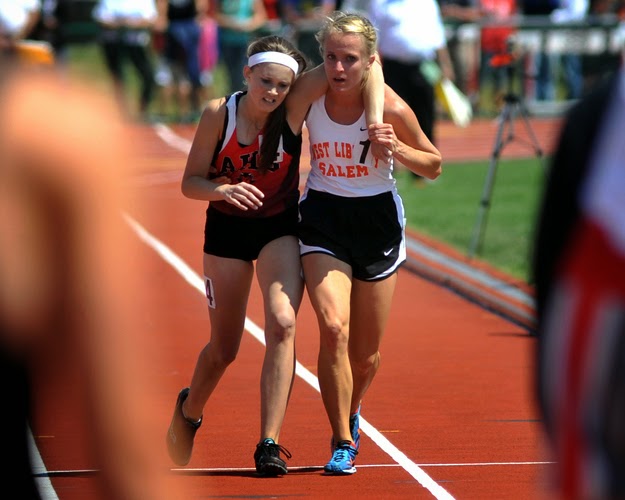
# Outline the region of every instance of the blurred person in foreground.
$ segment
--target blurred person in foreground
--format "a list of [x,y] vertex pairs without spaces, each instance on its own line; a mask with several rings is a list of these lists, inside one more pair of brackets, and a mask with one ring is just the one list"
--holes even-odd
[[[64,461],[83,463],[83,452],[98,471],[89,487],[100,499],[160,499],[189,498],[166,471],[165,453],[159,453],[160,440],[154,439],[153,401],[149,398],[149,361],[153,346],[139,321],[138,302],[145,299],[145,291],[139,287],[145,277],[138,257],[132,249],[129,229],[123,222],[121,211],[124,201],[120,180],[130,162],[131,148],[112,101],[57,74],[49,67],[21,62],[11,40],[0,34],[0,267],[0,388],[7,405],[0,418],[0,426],[11,434],[2,449],[8,460],[4,468],[4,486],[18,492],[20,498],[41,499],[31,464],[30,427],[36,437],[40,426],[65,432],[72,414],[70,437],[55,434],[46,441]],[[39,413],[46,404],[52,404],[55,416]]]
[[538,325],[537,333],[536,388],[546,432],[556,463],[556,485],[560,498],[594,500],[625,498],[625,143],[625,69],[621,63],[620,71],[594,89],[572,108],[567,117],[551,167],[539,215],[533,259],[533,270],[536,287]]

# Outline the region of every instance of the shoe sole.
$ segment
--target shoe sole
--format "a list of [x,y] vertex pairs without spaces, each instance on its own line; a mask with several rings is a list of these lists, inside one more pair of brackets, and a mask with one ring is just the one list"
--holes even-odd
[[357,472],[357,468],[352,466],[350,469],[340,470],[335,470],[331,469],[329,470],[324,467],[324,471],[326,475],[351,475]]
[[[179,393],[173,415],[166,437],[166,443],[169,456],[173,463],[179,466],[187,466],[191,459],[193,447],[193,443],[195,436],[196,428],[189,448],[183,457],[177,446],[178,437],[175,432],[175,424],[177,417],[184,420],[184,415],[177,416],[179,406],[181,407],[182,403],[188,396],[189,388],[185,388]],[[187,422],[184,422],[184,424],[191,425]]]
[[285,468],[277,464],[265,464],[260,467],[257,471],[260,476],[265,477],[274,477],[282,475],[286,475],[289,471]]
[[182,466],[186,466],[190,461],[192,454],[192,452],[185,458],[178,456],[176,448],[176,443],[177,439],[172,426],[168,431],[166,442],[169,456],[172,461],[175,465]]

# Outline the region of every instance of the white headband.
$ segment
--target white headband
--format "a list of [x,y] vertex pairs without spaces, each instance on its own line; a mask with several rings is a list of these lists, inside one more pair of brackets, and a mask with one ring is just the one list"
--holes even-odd
[[294,58],[284,53],[272,51],[262,52],[254,54],[248,58],[248,64],[249,68],[261,63],[276,63],[289,67],[297,76],[299,69],[299,65]]

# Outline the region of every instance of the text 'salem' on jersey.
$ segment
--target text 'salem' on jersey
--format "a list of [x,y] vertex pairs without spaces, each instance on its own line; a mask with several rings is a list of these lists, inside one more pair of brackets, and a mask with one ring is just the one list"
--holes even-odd
[[[370,140],[368,139],[359,142],[357,147],[351,143],[337,141],[312,143],[310,148],[312,159],[318,161],[317,165],[321,173],[327,176],[353,178],[367,176],[369,175],[369,168],[365,163],[370,146]],[[323,161],[324,158],[330,158],[333,157],[343,160],[341,163],[336,162],[336,164],[328,161]],[[378,168],[378,161],[376,157],[375,162],[375,168]],[[358,160],[354,162],[355,156],[358,156]]]

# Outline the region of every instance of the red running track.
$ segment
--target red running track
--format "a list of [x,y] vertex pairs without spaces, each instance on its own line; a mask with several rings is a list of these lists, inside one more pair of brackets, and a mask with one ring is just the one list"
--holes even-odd
[[[254,285],[248,310],[249,324],[237,359],[223,379],[205,410],[204,424],[198,434],[192,461],[186,468],[172,468],[196,498],[293,498],[528,499],[554,499],[549,487],[550,457],[546,452],[532,390],[534,338],[524,329],[443,286],[402,268],[388,328],[382,347],[382,366],[362,406],[363,436],[356,474],[348,477],[324,477],[321,466],[329,459],[329,427],[315,382],[318,343],[316,321],[306,298],[298,319],[297,357],[300,365],[280,442],[293,453],[288,476],[265,480],[254,475],[252,456],[259,432],[259,377],[264,347],[255,337],[262,331],[262,308],[258,288]],[[165,434],[178,390],[189,382],[197,354],[209,336],[208,318],[201,288],[201,249],[205,204],[183,198],[178,185],[186,156],[183,151],[194,131],[190,127],[159,130],[139,126],[132,129],[143,153],[129,187],[143,203],[128,207],[128,215],[190,267],[186,276],[148,243],[138,240],[152,271],[150,287],[160,292],[150,297],[145,314],[146,329],[165,354],[152,375],[158,404],[153,414]],[[80,427],[80,416],[72,411],[71,396],[55,389],[68,380],[59,374],[59,380],[47,380],[38,393],[40,409],[33,433],[46,468],[38,471],[62,500],[89,499],[94,492],[94,475],[80,441],[88,430]],[[484,159],[490,149],[494,123],[486,122],[461,130],[445,124],[440,125],[440,148],[446,159]],[[536,125],[548,151],[557,132],[558,122],[542,122]],[[168,310],[167,321],[159,323],[153,311]],[[523,155],[513,143],[509,155]]]

